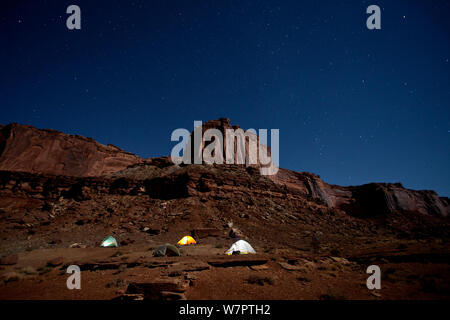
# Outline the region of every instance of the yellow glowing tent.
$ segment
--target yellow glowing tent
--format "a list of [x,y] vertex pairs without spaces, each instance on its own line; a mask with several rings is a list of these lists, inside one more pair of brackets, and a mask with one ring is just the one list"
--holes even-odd
[[185,236],[176,244],[181,245],[187,245],[196,244],[196,241],[190,236]]

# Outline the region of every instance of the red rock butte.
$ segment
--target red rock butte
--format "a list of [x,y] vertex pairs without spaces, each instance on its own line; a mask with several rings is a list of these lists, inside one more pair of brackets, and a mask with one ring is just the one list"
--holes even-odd
[[0,127],[0,170],[21,171],[33,173],[41,173],[72,176],[95,176],[104,175],[124,169],[130,165],[142,162],[141,158],[111,145],[103,145],[90,138],[86,138],[78,135],[70,135],[49,129],[40,130],[30,126],[13,123],[8,125]]

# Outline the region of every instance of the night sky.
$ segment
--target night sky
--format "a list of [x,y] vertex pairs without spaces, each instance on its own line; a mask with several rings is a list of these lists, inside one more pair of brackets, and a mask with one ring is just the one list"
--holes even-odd
[[[401,182],[407,188],[436,190],[440,195],[450,196],[450,45],[450,3],[446,1],[285,1],[206,1],[123,1],[1,0],[0,7],[0,123],[16,122],[91,137],[104,144],[110,143],[143,157],[168,155],[176,143],[170,141],[171,132],[177,128],[192,129],[194,120],[205,121],[225,117],[244,128],[280,128],[280,167],[317,173],[329,184],[354,185],[372,182]],[[368,30],[366,8],[373,3],[381,7],[381,30]],[[81,30],[68,30],[66,9],[71,3],[81,7]]]

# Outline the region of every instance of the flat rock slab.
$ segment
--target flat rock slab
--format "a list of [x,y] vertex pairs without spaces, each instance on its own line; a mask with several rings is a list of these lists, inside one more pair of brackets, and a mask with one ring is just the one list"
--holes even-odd
[[[126,268],[133,268],[141,265],[141,263],[137,262],[121,262],[101,263],[97,263],[91,262],[93,263],[74,263],[74,264],[79,266],[81,271],[87,271],[108,270],[116,270]],[[60,269],[64,269],[68,267],[68,265],[65,265]]]
[[143,294],[145,299],[155,300],[166,299],[176,299],[173,295],[171,296],[167,293],[182,293],[187,289],[187,284],[185,281],[181,281],[177,279],[159,279],[149,282],[133,282],[129,284],[125,294]]
[[257,257],[253,257],[245,255],[238,255],[234,256],[227,256],[223,258],[211,260],[207,263],[215,267],[226,267],[245,266],[249,266],[262,265],[268,262],[268,258]]
[[304,270],[304,267],[299,265],[292,265],[288,263],[284,262],[279,262],[279,265],[284,269],[290,271],[299,271]]
[[165,268],[175,263],[172,261],[151,261],[144,264],[143,265],[148,268],[158,268],[160,267]]
[[175,276],[180,275],[185,272],[197,272],[207,270],[208,270],[212,267],[209,264],[201,262],[197,262],[199,263],[185,264],[178,264],[170,266],[167,270],[171,276]]
[[182,271],[187,272],[199,271],[208,270],[210,269],[210,265],[206,264],[208,263],[200,262],[196,262],[198,263],[186,264],[182,264],[179,266],[177,266],[178,269],[179,267]]
[[269,266],[265,265],[253,265],[255,266],[250,266],[250,269],[256,271],[266,270],[269,269]]

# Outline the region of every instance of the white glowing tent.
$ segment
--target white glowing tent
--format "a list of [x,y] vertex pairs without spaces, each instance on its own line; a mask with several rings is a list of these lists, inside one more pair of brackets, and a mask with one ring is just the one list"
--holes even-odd
[[236,253],[243,254],[256,253],[256,252],[248,242],[243,240],[237,240],[226,252],[226,254],[231,255],[235,252]]

